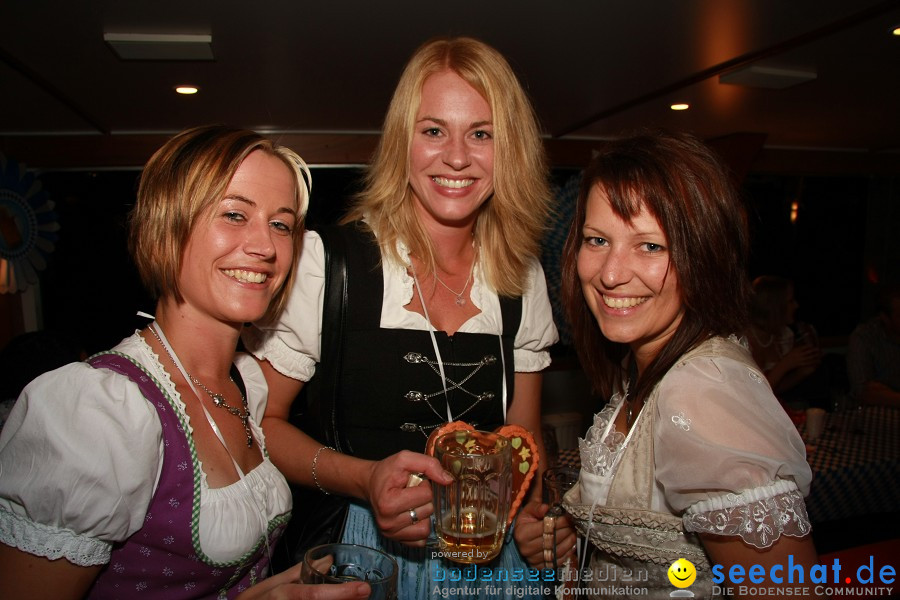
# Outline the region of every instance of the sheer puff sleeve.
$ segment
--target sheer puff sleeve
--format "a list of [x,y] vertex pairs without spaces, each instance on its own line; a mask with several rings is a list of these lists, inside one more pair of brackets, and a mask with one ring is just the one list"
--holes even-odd
[[95,369],[84,363],[73,363],[39,377],[24,389],[0,437],[0,541],[23,551],[53,560],[62,557],[77,565],[90,566],[108,562],[112,544],[127,538],[141,527],[157,481],[162,460],[161,427],[155,410],[128,378],[106,369]]
[[808,494],[811,477],[802,440],[761,374],[747,363],[724,357],[698,357],[675,366],[660,384],[654,448],[657,479],[664,492],[666,502],[678,513],[682,512],[686,530],[724,535],[739,535],[747,543],[760,548],[771,546],[782,534],[801,537],[810,532],[810,526],[803,499]]

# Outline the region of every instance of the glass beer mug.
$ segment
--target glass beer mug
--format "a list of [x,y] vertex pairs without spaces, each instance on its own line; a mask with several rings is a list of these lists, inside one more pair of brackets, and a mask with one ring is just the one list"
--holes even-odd
[[434,527],[441,555],[445,558],[462,563],[484,563],[499,555],[504,539],[511,500],[511,452],[509,440],[498,434],[480,431],[457,431],[442,435],[436,442],[434,454],[444,469],[453,476],[453,481],[446,486],[433,484],[435,508]]

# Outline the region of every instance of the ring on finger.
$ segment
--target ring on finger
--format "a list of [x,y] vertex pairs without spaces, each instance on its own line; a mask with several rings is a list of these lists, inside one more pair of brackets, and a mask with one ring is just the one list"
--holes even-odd
[[412,524],[416,524],[419,520],[419,519],[415,510],[416,509],[410,509],[408,512],[412,522]]

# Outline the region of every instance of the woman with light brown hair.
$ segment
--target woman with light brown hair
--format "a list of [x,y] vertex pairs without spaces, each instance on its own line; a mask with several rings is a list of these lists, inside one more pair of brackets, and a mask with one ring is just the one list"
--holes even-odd
[[271,550],[291,515],[291,495],[286,481],[269,459],[259,422],[265,409],[267,385],[256,360],[235,351],[244,322],[277,316],[296,271],[294,266],[309,196],[309,172],[299,155],[251,131],[210,125],[181,132],[155,153],[144,169],[131,221],[130,248],[143,282],[157,300],[154,322],[121,341],[113,350],[54,370],[34,380],[22,393],[0,437],[0,576],[4,597],[69,599],[134,597],[163,599],[240,598],[352,599],[368,597],[369,585],[359,582],[335,586],[298,585],[299,566],[267,579]]
[[[417,50],[405,68],[387,112],[383,135],[365,180],[365,187],[338,233],[348,246],[348,303],[335,419],[341,453],[316,441],[288,423],[292,401],[324,357],[320,342],[326,254],[320,234],[308,233],[298,268],[301,278],[281,319],[245,337],[246,344],[262,362],[272,390],[264,426],[275,463],[294,481],[353,498],[342,540],[385,548],[400,561],[400,598],[429,598],[440,587],[459,583],[435,582],[434,568],[448,568],[424,547],[433,510],[430,486],[405,487],[409,474],[422,472],[438,484],[448,482],[435,460],[422,454],[428,434],[447,421],[462,420],[490,430],[506,422],[520,425],[540,437],[540,371],[550,363],[547,347],[557,340],[544,279],[537,257],[550,200],[542,142],[531,105],[506,60],[494,49],[469,37],[429,41]],[[516,531],[519,547],[509,544],[494,567],[524,569],[520,550],[532,565],[543,566],[540,533],[544,508],[531,504],[520,516]],[[567,556],[574,546],[574,532],[560,520],[560,558]],[[486,595],[484,581],[473,583],[468,593]]]

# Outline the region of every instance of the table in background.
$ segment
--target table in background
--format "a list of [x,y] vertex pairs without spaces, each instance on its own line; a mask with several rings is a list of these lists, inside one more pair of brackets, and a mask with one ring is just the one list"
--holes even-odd
[[813,446],[808,446],[808,461],[813,472],[813,480],[810,495],[807,499],[807,508],[811,521],[815,523],[874,514],[881,514],[900,511],[900,410],[886,407],[865,407],[860,409],[830,413],[826,416],[825,430]]
[[[806,499],[807,509],[812,523],[818,523],[876,514],[897,513],[900,509],[900,409],[884,407],[865,407],[861,409],[826,414],[825,429],[814,447],[810,445],[807,458],[814,475],[810,493]],[[577,448],[560,451],[558,461],[559,466],[581,467]]]

